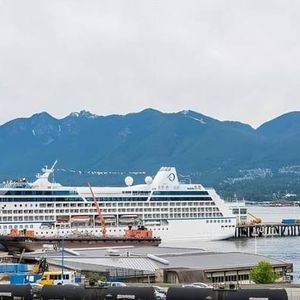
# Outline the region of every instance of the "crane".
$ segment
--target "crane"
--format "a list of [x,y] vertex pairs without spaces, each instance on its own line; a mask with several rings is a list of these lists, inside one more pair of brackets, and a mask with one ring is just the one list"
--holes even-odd
[[250,222],[253,224],[260,224],[262,222],[261,218],[258,217],[248,212],[248,216],[249,215],[254,219]]
[[93,199],[98,215],[100,219],[101,224],[102,232],[103,237],[106,237],[106,227],[105,218],[103,216],[102,211],[97,201],[94,193],[90,184],[88,184],[92,195]]

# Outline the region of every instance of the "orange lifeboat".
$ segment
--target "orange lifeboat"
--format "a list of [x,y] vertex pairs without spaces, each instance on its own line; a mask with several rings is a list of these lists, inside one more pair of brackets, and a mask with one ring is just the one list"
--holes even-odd
[[128,226],[128,229],[125,230],[125,237],[130,238],[151,238],[153,237],[153,233],[152,230],[150,230],[143,226],[139,226],[137,229],[133,229],[132,226]]

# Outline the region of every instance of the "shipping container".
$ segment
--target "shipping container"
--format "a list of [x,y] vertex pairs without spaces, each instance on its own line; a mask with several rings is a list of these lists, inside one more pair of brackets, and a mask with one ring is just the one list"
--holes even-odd
[[282,222],[280,223],[288,225],[292,225],[297,223],[297,220],[295,219],[282,219]]

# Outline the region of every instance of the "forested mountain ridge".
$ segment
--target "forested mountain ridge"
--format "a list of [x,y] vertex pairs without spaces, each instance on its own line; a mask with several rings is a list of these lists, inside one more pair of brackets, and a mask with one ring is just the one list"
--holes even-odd
[[[239,122],[221,121],[193,111],[183,111],[176,113],[164,113],[150,108],[140,112],[123,115],[98,116],[85,111],[73,113],[62,119],[57,119],[45,112],[35,114],[29,118],[15,119],[0,126],[0,178],[15,177],[32,177],[44,165],[58,160],[56,179],[66,184],[86,184],[87,180],[97,184],[122,184],[124,174],[135,171],[144,172],[153,176],[161,166],[176,166],[181,175],[191,177],[192,181],[215,187],[224,197],[232,197],[235,193],[239,197],[244,197],[250,200],[259,199],[279,198],[287,194],[300,194],[300,112],[290,112],[265,123],[256,129]],[[137,182],[143,177],[137,175]]]

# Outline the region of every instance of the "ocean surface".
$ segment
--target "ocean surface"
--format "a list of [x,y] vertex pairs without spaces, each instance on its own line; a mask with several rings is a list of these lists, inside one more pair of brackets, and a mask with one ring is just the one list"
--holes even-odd
[[[257,254],[293,263],[294,271],[294,282],[300,283],[300,236],[295,237],[270,237],[242,239],[236,240],[214,241],[205,242],[201,241],[196,242],[194,241],[181,243],[181,242],[164,244],[161,246],[187,247],[194,248],[201,248],[209,251],[230,252],[240,252],[257,253]],[[254,215],[261,218],[263,222],[281,222],[281,220],[287,218],[300,219],[300,207],[271,207],[249,206],[248,211]]]

